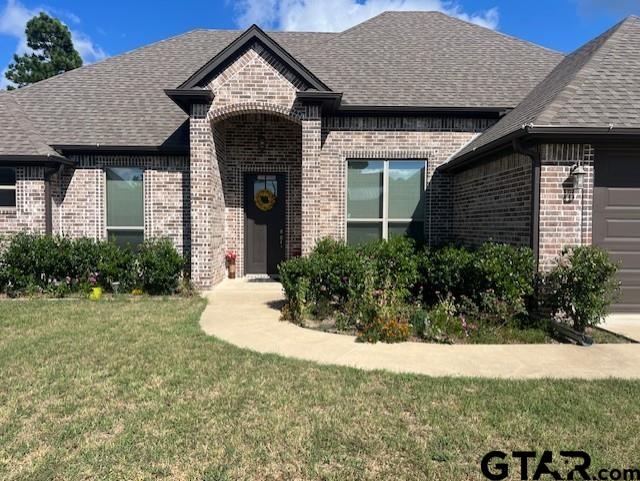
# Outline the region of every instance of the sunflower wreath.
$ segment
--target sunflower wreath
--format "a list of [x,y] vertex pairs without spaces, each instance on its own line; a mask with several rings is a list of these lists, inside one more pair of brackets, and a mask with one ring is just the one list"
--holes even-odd
[[255,198],[255,204],[257,208],[264,212],[270,211],[274,206],[276,202],[277,198],[270,190],[266,189],[262,189],[256,193]]

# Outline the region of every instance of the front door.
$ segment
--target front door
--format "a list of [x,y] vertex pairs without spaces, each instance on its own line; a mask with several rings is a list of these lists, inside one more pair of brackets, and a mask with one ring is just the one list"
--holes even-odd
[[244,185],[245,239],[245,274],[276,274],[278,265],[285,257],[285,220],[286,216],[285,203],[285,174],[265,174],[252,173],[245,174]]

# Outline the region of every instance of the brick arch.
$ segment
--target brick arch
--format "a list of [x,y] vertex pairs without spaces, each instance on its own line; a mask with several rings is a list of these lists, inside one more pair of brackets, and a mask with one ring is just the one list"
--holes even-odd
[[294,122],[298,124],[302,124],[302,115],[298,112],[289,107],[263,102],[248,102],[244,103],[236,103],[216,108],[210,111],[207,118],[212,122],[218,122],[230,117],[243,114],[256,113],[263,113],[272,114]]

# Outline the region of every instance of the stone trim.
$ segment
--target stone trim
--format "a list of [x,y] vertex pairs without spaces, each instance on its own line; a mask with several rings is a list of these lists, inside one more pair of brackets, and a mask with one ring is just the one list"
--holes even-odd
[[246,114],[252,114],[271,113],[288,119],[296,123],[301,124],[303,116],[301,113],[285,106],[264,102],[251,101],[253,102],[241,102],[223,106],[212,110],[208,114],[208,119],[213,122],[221,121],[232,116]]

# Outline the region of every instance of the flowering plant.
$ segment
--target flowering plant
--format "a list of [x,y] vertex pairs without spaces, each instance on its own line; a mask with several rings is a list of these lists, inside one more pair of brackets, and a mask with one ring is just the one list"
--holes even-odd
[[99,273],[97,272],[93,273],[91,273],[88,278],[88,280],[89,284],[93,287],[97,286],[98,282]]
[[228,250],[225,255],[225,258],[228,263],[235,263],[237,256],[236,252],[232,250]]

